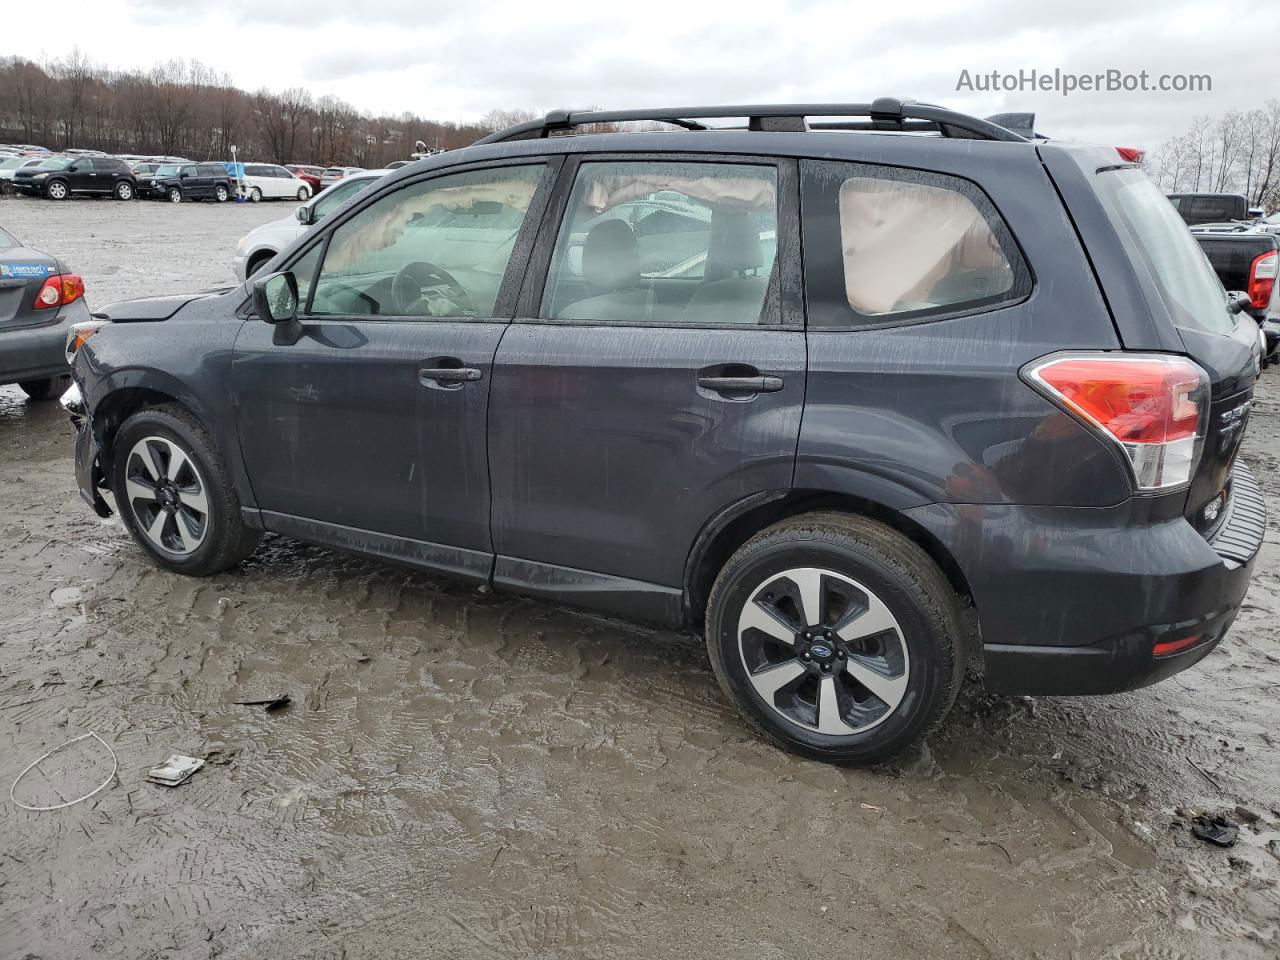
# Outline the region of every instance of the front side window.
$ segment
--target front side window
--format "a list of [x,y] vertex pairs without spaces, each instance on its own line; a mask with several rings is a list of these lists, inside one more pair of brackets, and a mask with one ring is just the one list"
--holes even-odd
[[426,317],[491,317],[514,246],[545,169],[543,163],[470,171],[414,183],[382,197],[333,230],[316,283],[310,312],[319,315]]
[[778,206],[777,171],[773,165],[689,162],[591,162],[582,164],[568,204],[549,271],[540,316],[552,320],[646,324],[752,324],[775,321],[777,296],[768,297],[777,248]]
[[819,326],[860,325],[921,320],[1013,302],[1029,294],[1032,279],[1010,233],[986,196],[970,182],[942,174],[865,165],[814,161],[806,164],[803,203],[810,323]]

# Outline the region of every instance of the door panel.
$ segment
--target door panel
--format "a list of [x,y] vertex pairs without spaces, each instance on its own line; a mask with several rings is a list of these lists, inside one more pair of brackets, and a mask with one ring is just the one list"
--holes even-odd
[[[506,322],[349,320],[310,321],[297,344],[275,346],[271,325],[246,321],[237,340],[234,372],[242,450],[260,509],[352,528],[488,552],[488,482],[483,442],[491,361]],[[480,373],[480,379],[447,389],[432,389],[418,375],[428,358],[455,357]]]
[[[741,330],[516,324],[509,329],[499,349],[491,392],[490,444],[495,551],[501,555],[674,587],[680,585],[687,553],[702,526],[723,508],[756,492],[790,488],[804,395],[805,349],[803,333],[754,327]],[[718,393],[698,386],[700,371],[729,361],[756,368],[761,374],[783,379],[781,391],[753,394]]]

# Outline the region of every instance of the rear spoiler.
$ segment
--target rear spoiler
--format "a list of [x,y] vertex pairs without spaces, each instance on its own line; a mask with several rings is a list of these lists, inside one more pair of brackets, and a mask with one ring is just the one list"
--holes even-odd
[[995,124],[1029,139],[1047,140],[1048,138],[1034,131],[1034,127],[1036,114],[1029,112],[1014,112],[994,115],[985,118],[987,122]]

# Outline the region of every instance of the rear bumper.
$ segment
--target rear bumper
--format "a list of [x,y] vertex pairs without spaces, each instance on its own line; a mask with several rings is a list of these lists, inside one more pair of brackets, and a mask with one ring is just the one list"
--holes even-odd
[[7,330],[0,329],[0,384],[4,384],[70,374],[64,351],[68,329],[74,323],[89,320],[90,314],[83,300],[77,301],[59,309],[56,322]]
[[1239,461],[1233,471],[1228,513],[1209,542],[1181,517],[1155,522],[1135,522],[1132,505],[1100,509],[933,505],[908,512],[948,546],[970,583],[981,627],[987,689],[998,693],[1032,695],[1077,695],[1121,692],[1154,683],[1195,664],[1223,640],[1244,598],[1265,528],[1265,509],[1260,489],[1247,468]]

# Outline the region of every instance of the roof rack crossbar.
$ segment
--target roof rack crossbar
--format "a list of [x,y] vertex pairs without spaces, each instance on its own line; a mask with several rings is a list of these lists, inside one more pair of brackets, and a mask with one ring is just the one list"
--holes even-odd
[[746,117],[751,130],[803,130],[808,117],[867,117],[868,121],[813,125],[817,129],[849,129],[921,131],[937,131],[946,137],[1022,142],[1027,138],[994,123],[931,104],[885,97],[870,103],[851,103],[705,106],[682,108],[658,108],[627,110],[553,111],[541,119],[524,122],[486,136],[477,142],[482,144],[565,135],[582,125],[640,121],[665,122],[691,130],[708,130],[699,120]]

